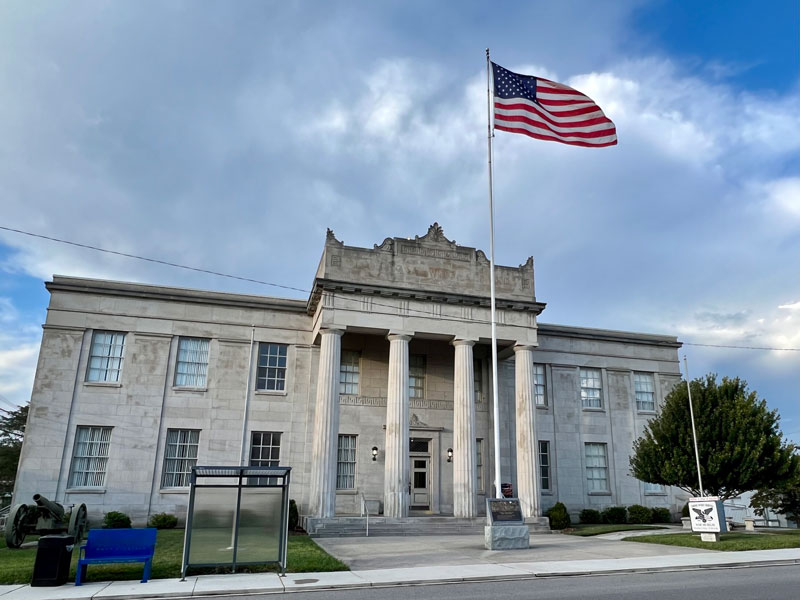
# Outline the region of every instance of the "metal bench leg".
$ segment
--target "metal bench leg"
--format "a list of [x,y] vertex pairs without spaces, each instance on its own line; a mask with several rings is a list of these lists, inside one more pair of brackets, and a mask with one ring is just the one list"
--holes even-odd
[[76,587],[82,585],[82,581],[85,579],[87,566],[86,564],[82,564],[80,560],[76,568],[75,583]]
[[143,578],[140,583],[146,583],[150,577],[151,572],[152,560],[153,559],[148,559],[145,563],[144,569]]

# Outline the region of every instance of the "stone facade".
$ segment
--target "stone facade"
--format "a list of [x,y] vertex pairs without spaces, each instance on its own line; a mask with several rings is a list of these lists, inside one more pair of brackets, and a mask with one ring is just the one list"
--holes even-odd
[[[486,494],[494,495],[494,456],[490,342],[489,263],[482,251],[455,244],[434,224],[422,238],[390,238],[371,249],[347,247],[329,232],[311,295],[305,301],[55,276],[47,285],[51,295],[13,502],[26,502],[37,492],[64,504],[86,503],[92,519],[114,509],[129,513],[138,524],[157,512],[185,515],[188,495],[185,473],[192,464],[247,464],[252,458],[292,467],[292,493],[302,514],[321,517],[359,513],[362,497],[394,518],[427,513],[472,517],[484,512]],[[682,501],[673,491],[647,487],[627,474],[631,445],[680,376],[675,337],[540,324],[536,321],[545,306],[535,299],[533,260],[516,268],[496,266],[501,480],[513,484],[527,517],[535,517],[560,499],[573,514],[584,508],[637,503],[677,510]]]

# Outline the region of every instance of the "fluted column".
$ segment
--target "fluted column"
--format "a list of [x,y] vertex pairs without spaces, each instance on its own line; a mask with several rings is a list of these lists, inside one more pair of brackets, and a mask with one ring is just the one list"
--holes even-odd
[[538,455],[536,433],[535,380],[533,362],[533,346],[515,346],[515,386],[516,408],[516,454],[518,494],[524,518],[541,516],[539,496]]
[[312,453],[311,488],[310,506],[312,516],[327,518],[335,516],[336,480],[339,424],[339,378],[341,347],[341,337],[344,331],[331,329],[321,331],[321,343],[316,397]]
[[387,337],[390,342],[386,424],[384,495],[384,516],[389,517],[408,517],[409,497],[409,393],[408,389],[409,367],[408,343],[412,336],[401,334],[390,334]]
[[476,453],[473,350],[474,340],[457,340],[452,343],[455,347],[454,389],[453,468],[454,517],[473,517],[477,515],[477,476]]

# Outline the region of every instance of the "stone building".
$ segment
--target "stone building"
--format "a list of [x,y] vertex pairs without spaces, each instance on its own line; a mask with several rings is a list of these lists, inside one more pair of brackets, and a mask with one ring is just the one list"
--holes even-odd
[[[291,466],[292,492],[302,515],[321,519],[359,513],[362,500],[388,518],[432,514],[471,518],[484,513],[485,497],[494,495],[494,448],[490,343],[489,262],[482,251],[455,244],[435,223],[423,237],[388,239],[371,249],[346,246],[329,231],[309,299],[298,300],[56,276],[45,285],[51,294],[13,502],[26,502],[36,492],[65,504],[86,503],[94,519],[111,510],[127,512],[138,524],[156,512],[185,515],[191,465],[246,464]],[[639,504],[679,509],[678,491],[645,484],[628,475],[631,445],[680,377],[676,337],[551,325],[537,322],[545,305],[535,300],[533,260],[516,267],[496,267],[500,454],[501,481],[511,483],[527,517],[533,518],[559,500],[574,514],[584,508]]]

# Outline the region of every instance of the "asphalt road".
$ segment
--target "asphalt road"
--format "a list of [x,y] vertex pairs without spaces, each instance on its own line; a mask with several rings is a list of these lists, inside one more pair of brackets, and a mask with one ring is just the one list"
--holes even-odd
[[[629,574],[623,575],[538,578],[528,580],[410,586],[293,592],[286,596],[292,600],[395,600],[412,598],[416,600],[434,599],[439,600],[513,600],[517,599],[554,600],[683,600],[694,598],[705,600],[793,600],[800,597],[800,569],[795,565],[771,567],[757,567]],[[247,596],[248,598],[276,599],[276,594]]]

